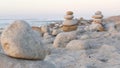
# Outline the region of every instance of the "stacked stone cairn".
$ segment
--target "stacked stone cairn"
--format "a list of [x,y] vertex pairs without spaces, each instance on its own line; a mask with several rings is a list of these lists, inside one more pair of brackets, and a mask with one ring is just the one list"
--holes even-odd
[[98,11],[94,13],[96,14],[92,16],[93,20],[92,25],[96,25],[96,30],[99,31],[104,31],[104,28],[102,23],[103,21],[103,16],[101,11]]
[[72,18],[74,18],[73,13],[72,11],[67,11],[65,17],[64,16],[65,20],[62,24],[62,25],[61,29],[65,32],[73,31],[77,29],[77,26],[78,20]]

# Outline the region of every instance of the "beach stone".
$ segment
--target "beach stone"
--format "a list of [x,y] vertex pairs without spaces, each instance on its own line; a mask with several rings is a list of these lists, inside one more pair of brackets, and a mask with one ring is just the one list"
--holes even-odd
[[66,47],[67,43],[68,43],[72,40],[73,40],[77,38],[76,33],[75,31],[70,31],[72,32],[63,32],[58,34],[55,39],[53,45],[53,47],[58,48],[58,47],[62,47],[62,48]]
[[72,11],[68,11],[67,10],[66,15],[73,15],[73,12]]
[[41,33],[41,28],[40,27],[32,26],[32,29]]
[[38,32],[39,32],[40,36],[42,36],[42,32],[40,27],[32,26],[32,29]]
[[57,67],[53,64],[47,61],[35,60],[37,61],[33,60],[29,60],[19,59],[12,58],[0,53],[0,68],[55,68]]
[[103,13],[101,11],[97,11],[96,10],[95,15],[101,15]]
[[57,29],[53,29],[52,34],[54,36],[55,36],[62,32],[61,30]]
[[94,42],[88,39],[89,40],[73,40],[69,42],[66,46],[67,49],[74,50],[86,50],[95,49],[99,49],[100,45],[99,45],[94,44]]
[[42,33],[49,33],[50,31],[47,25],[43,25],[42,27],[41,25],[41,29]]
[[92,23],[91,25],[85,27],[85,30],[88,31],[104,31],[104,27],[100,24],[96,23]]
[[68,20],[72,20],[74,18],[73,15],[68,15],[63,17]]
[[18,20],[14,22],[4,30],[1,36],[1,41],[2,47],[6,55],[17,58],[28,59],[44,59],[46,55],[46,51],[43,44],[42,45],[41,39],[39,33],[36,32],[32,30],[32,29],[26,22],[21,20]]
[[81,21],[77,24],[82,25],[89,25],[89,22],[86,20],[79,20]]
[[84,49],[84,44],[85,46],[84,41],[80,40],[73,40],[69,42],[66,46],[67,49],[74,50],[80,50]]

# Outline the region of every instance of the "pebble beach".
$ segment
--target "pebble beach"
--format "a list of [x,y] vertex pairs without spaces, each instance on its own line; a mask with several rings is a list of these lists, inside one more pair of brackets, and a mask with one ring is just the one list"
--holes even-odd
[[0,47],[0,68],[120,68],[120,21],[120,17],[118,16],[119,19],[117,21],[115,17],[110,17],[105,19],[103,13],[102,15],[102,11],[99,11],[93,12],[93,16],[91,16],[92,20],[87,20],[83,18],[77,19],[74,18],[74,12],[68,10],[65,14],[64,19],[63,21],[59,21],[52,23],[42,25],[38,26],[34,25],[30,25],[28,21],[20,20],[16,20],[12,22],[4,28],[0,28],[0,42],[1,40]]

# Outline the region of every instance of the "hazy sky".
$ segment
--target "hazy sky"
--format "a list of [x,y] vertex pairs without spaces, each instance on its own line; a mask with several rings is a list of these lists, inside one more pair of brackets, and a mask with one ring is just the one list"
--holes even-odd
[[80,17],[89,18],[93,15],[95,11],[100,10],[102,11],[105,17],[111,16],[114,15],[120,15],[120,0],[0,0],[0,18],[26,18],[43,19],[62,19],[65,14],[66,11],[70,10],[74,12],[75,17],[79,18]]

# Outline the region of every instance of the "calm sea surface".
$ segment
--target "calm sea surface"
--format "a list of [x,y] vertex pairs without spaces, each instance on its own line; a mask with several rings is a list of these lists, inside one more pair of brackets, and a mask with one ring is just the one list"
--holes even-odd
[[[26,22],[32,26],[38,26],[45,25],[50,23],[54,23],[54,21],[46,21],[34,20],[25,20]],[[0,28],[4,28],[8,26],[10,24],[14,22],[16,20],[9,20],[1,19],[0,22]]]

